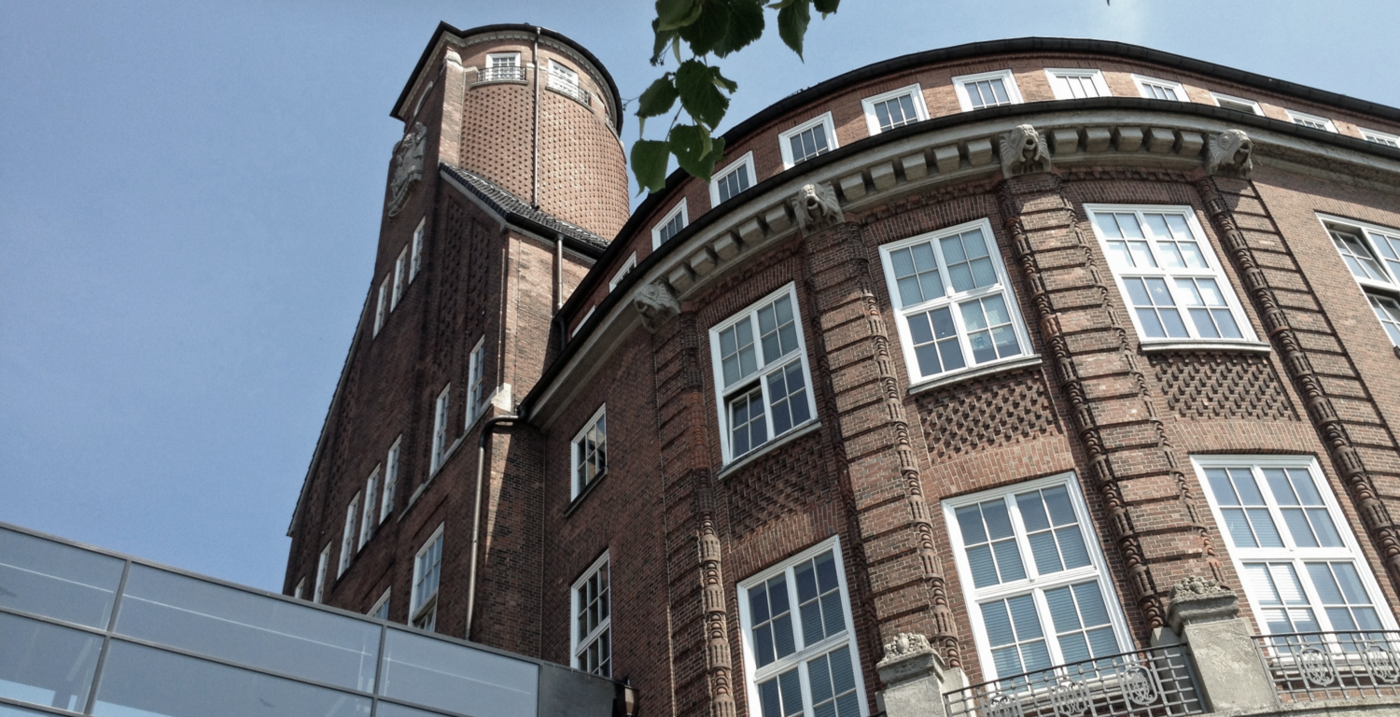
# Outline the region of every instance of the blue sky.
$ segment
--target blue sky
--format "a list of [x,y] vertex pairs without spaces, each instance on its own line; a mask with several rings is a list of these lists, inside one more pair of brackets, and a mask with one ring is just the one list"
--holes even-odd
[[[498,22],[530,22],[558,30],[592,50],[610,69],[624,98],[635,98],[659,72],[648,63],[650,2],[373,2],[359,1],[95,2],[0,0],[0,520],[263,588],[280,591],[288,544],[286,527],[369,284],[388,161],[403,127],[387,115],[439,19],[463,28]],[[837,17],[812,24],[804,64],[771,37],[725,62],[725,73],[741,85],[726,127],[790,93],[864,64],[915,51],[981,40],[1034,35],[1093,37],[1140,44],[1400,107],[1400,84],[1390,80],[1400,60],[1392,29],[1400,25],[1400,6],[1392,1],[1321,3],[1292,1],[1102,0],[847,2]],[[629,118],[624,138],[636,139],[636,118]]]

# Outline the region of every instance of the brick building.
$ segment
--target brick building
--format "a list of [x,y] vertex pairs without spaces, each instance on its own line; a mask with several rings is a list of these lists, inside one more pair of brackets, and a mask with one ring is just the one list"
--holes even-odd
[[618,90],[591,53],[558,33],[521,24],[461,30],[440,25],[392,112],[407,128],[391,164],[374,279],[293,518],[286,593],[630,681],[648,715],[1179,714],[1399,706],[1400,455],[1394,429],[1400,409],[1400,110],[1118,42],[1034,38],[983,43],[902,56],[833,78],[781,100],[727,133],[727,156],[710,184],[679,174],[629,214]]

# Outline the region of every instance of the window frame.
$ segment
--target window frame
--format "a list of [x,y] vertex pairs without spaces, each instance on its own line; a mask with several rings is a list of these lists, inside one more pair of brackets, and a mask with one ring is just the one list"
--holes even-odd
[[407,254],[410,248],[406,246],[401,249],[396,259],[393,274],[393,288],[390,302],[389,311],[391,312],[395,309],[402,298],[406,284],[406,270]]
[[483,335],[474,346],[469,355],[469,363],[465,428],[469,430],[486,411],[487,394],[484,376],[485,365],[484,348],[485,336]]
[[[570,587],[570,603],[571,665],[574,669],[611,678],[612,672],[611,598],[613,593],[611,588],[614,574],[611,563],[609,550],[604,550],[601,556],[594,561]],[[588,607],[580,605],[579,591],[596,574],[605,567],[607,568],[606,578],[607,583],[602,592],[606,592],[606,617],[602,618],[596,626],[585,635],[579,635],[579,614]],[[589,648],[606,636],[607,657],[599,661],[600,666],[607,665],[606,672],[588,670],[583,661]]]
[[376,311],[372,337],[377,337],[386,323],[387,312],[386,309],[386,294],[389,288],[390,276],[387,274],[380,284],[378,290],[378,295],[376,303]]
[[426,217],[422,217],[414,231],[411,246],[411,258],[408,282],[411,283],[421,269],[422,258],[426,221]]
[[637,264],[637,256],[635,250],[613,275],[609,282],[609,293],[611,293],[629,272],[635,268]]
[[[1022,104],[1024,100],[1015,79],[1014,73],[1009,68],[993,71],[958,76],[951,78],[962,112],[968,112],[991,107]],[[991,79],[1001,79],[1009,101],[1005,103],[974,108],[969,94],[966,87],[967,84]]]
[[[376,619],[389,620],[388,612],[392,587],[388,587],[376,601],[369,611],[365,615]],[[387,614],[381,617],[376,614],[382,610]]]
[[357,530],[359,526],[362,494],[358,491],[347,506],[346,517],[340,551],[340,556],[337,574],[337,580],[348,570],[357,552],[356,544],[357,540]]
[[[441,587],[443,553],[442,546],[445,523],[441,522],[415,555],[413,565],[410,599],[410,606],[408,623],[411,627],[431,632],[436,632],[436,615]],[[434,545],[438,545],[436,568],[437,582],[431,594],[424,596],[419,594],[420,586],[424,576],[422,560]],[[428,626],[423,627],[424,618],[431,615]]]
[[[1118,204],[1083,204],[1083,210],[1123,301],[1142,348],[1158,346],[1233,346],[1265,348],[1269,345],[1260,341],[1249,316],[1239,298],[1238,291],[1225,270],[1216,246],[1204,229],[1193,207],[1188,205]],[[1183,216],[1207,265],[1203,268],[1177,268],[1175,274],[1164,268],[1157,252],[1156,241],[1148,240],[1147,244],[1155,266],[1120,268],[1113,263],[1106,238],[1101,234],[1093,216],[1098,212],[1117,213],[1175,213]],[[1150,337],[1146,335],[1125,283],[1124,271],[1135,277],[1159,277],[1164,279],[1187,333],[1185,337]],[[1175,282],[1177,278],[1210,278],[1215,281],[1241,335],[1237,338],[1215,338],[1201,337],[1188,310],[1189,305],[1181,300]],[[1146,227],[1140,216],[1139,226]]]
[[753,152],[749,151],[723,168],[713,173],[713,178],[708,184],[711,207],[716,207],[728,200],[720,199],[720,180],[724,179],[737,172],[746,172],[749,179],[749,188],[741,189],[740,193],[754,186],[757,182],[757,177],[753,160]]
[[[1112,578],[1092,516],[1086,503],[1075,470],[945,499],[942,503],[944,518],[984,680],[991,681],[1015,675],[998,675],[982,610],[982,603],[1003,600],[1028,594],[1032,595],[1052,669],[1066,665],[1053,618],[1044,595],[1046,591],[1083,583],[1091,579],[1098,585],[1118,647],[1116,654],[1133,649],[1135,644],[1123,612],[1117,587]],[[1089,565],[1057,572],[1048,578],[1039,574],[1019,506],[1015,501],[1015,494],[1065,486],[1090,561]],[[975,586],[962,532],[956,514],[958,508],[989,502],[998,498],[1012,498],[1007,508],[1025,574],[1023,579],[981,588]]]
[[[1001,364],[1014,364],[1036,356],[1019,304],[1001,255],[999,242],[987,217],[891,242],[879,246],[880,261],[892,309],[896,316],[896,326],[910,387],[947,382],[962,374],[989,370]],[[959,308],[963,303],[1000,293],[1004,296],[1015,334],[1022,350],[1018,355],[997,358],[983,363],[973,363],[969,335]],[[950,306],[960,348],[966,362],[964,367],[924,376],[918,361],[909,322],[909,313],[925,313],[943,306]],[[948,294],[946,290],[952,288],[939,239],[964,233],[974,228],[982,230],[999,284]],[[908,307],[904,307],[891,256],[893,252],[924,243],[933,243],[941,280],[945,282],[945,296]]]
[[907,95],[911,96],[913,108],[915,113],[914,118],[889,129],[893,129],[929,119],[929,115],[920,83],[916,83],[861,99],[862,107],[869,135],[874,136],[886,131],[880,125],[876,109],[876,105]]
[[[1374,313],[1377,299],[1400,304],[1400,269],[1391,265],[1389,260],[1380,252],[1375,234],[1385,235],[1396,240],[1390,243],[1395,251],[1400,256],[1400,230],[1379,225],[1327,214],[1316,213],[1325,233],[1345,263],[1346,259],[1331,232],[1341,230],[1356,235],[1363,243],[1376,267],[1385,278],[1379,279],[1358,276],[1348,264],[1347,270],[1357,284]],[[1384,320],[1377,316],[1377,320],[1393,346],[1400,350],[1400,335],[1393,335],[1387,327]],[[1400,325],[1396,325],[1396,333],[1400,334]]]
[[[783,436],[789,435],[820,420],[817,411],[799,299],[795,282],[790,282],[709,328],[710,353],[723,464],[728,465],[741,458],[760,453]],[[757,311],[784,296],[790,299],[796,331],[797,352],[804,378],[809,415],[807,420],[793,425],[777,436],[773,432],[772,417],[773,413],[767,377],[777,369],[791,364],[792,359],[779,363],[786,353],[772,362],[764,361],[747,381],[742,377],[731,387],[725,386],[720,345],[720,333],[746,320],[753,321],[753,344],[756,353],[761,347],[761,334],[757,326]],[[750,393],[755,382],[761,388],[767,437],[762,443],[752,446],[739,456],[733,454],[729,409],[730,397]]]
[[[689,223],[687,201],[684,197],[661,218],[651,229],[652,240],[652,247],[654,251],[667,241],[669,241],[686,228]],[[672,235],[662,239],[662,232],[678,215],[680,219],[680,224]]]
[[[1148,85],[1156,85],[1165,89],[1169,89],[1177,95],[1176,101],[1189,103],[1191,101],[1182,83],[1134,73],[1129,73],[1139,93],[1140,97],[1148,99],[1156,99],[1148,89]],[[1159,101],[1174,101],[1169,99],[1163,99]]]
[[1094,68],[1046,68],[1045,71],[1047,79],[1056,100],[1064,100],[1083,99],[1074,97],[1068,85],[1064,80],[1070,76],[1088,79],[1097,91],[1096,97],[1109,97],[1113,96],[1107,85],[1101,70]]
[[[812,700],[808,664],[810,660],[833,652],[845,644],[849,652],[860,715],[864,717],[870,714],[862,665],[851,605],[849,589],[839,535],[834,535],[738,582],[736,590],[740,621],[740,633],[745,687],[751,714],[761,713],[759,683],[797,667],[802,691],[804,717],[810,717]],[[828,551],[832,553],[846,627],[841,635],[829,635],[811,645],[806,645],[802,633],[794,568]],[[753,622],[748,591],[781,574],[785,575],[794,627],[793,633],[794,645],[802,645],[790,655],[778,658],[761,668],[757,667],[756,651],[753,642]]]
[[[778,133],[780,154],[783,162],[784,170],[790,169],[800,163],[836,150],[840,145],[837,139],[832,115],[829,111],[803,122],[785,131]],[[792,150],[790,139],[816,126],[822,126],[828,140],[828,147],[826,151],[800,160],[795,160]]]
[[382,465],[376,465],[366,481],[366,487],[364,491],[364,504],[361,512],[357,552],[363,549],[373,535],[379,522],[376,518],[375,504],[379,502],[379,494]]
[[329,560],[332,543],[327,543],[318,556],[317,573],[313,595],[313,602],[318,603],[322,603],[324,599],[326,586],[328,581],[329,573]]
[[1228,109],[1234,109],[1221,104],[1222,100],[1226,102],[1245,106],[1249,108],[1249,112],[1257,116],[1265,116],[1261,106],[1259,102],[1240,97],[1212,91],[1211,90],[1210,94],[1217,107]]
[[430,466],[430,476],[435,474],[442,467],[449,451],[447,440],[450,421],[450,397],[451,385],[449,382],[438,395],[434,403],[434,427],[432,435]]
[[381,491],[381,500],[379,522],[381,525],[394,510],[394,502],[401,464],[402,454],[402,435],[400,434],[388,450],[384,464],[383,483]]
[[[606,430],[606,403],[603,403],[589,418],[571,440],[570,461],[570,470],[571,500],[578,497],[590,486],[602,479],[607,474],[607,464],[608,446]],[[600,444],[602,457],[601,466],[590,480],[582,483],[578,472],[585,450],[581,444],[585,439],[587,435],[600,421],[603,422],[602,440]],[[595,454],[601,452],[594,450]]]
[[1358,127],[1358,129],[1364,140],[1383,146],[1394,148],[1400,148],[1400,136],[1384,132]]
[[292,597],[295,599],[303,599],[306,578],[303,576],[298,581],[294,588]]
[[[1296,125],[1307,128],[1338,134],[1340,133],[1334,122],[1330,118],[1290,109],[1285,109],[1285,112],[1291,122]],[[1311,122],[1324,125],[1322,128],[1313,127],[1302,122]]]
[[[1330,618],[1306,570],[1298,570],[1307,562],[1352,562],[1385,630],[1397,630],[1393,609],[1376,579],[1370,560],[1361,548],[1354,531],[1316,457],[1310,454],[1204,454],[1190,456],[1195,472],[1240,583],[1241,589],[1251,606],[1256,629],[1262,635],[1272,634],[1260,614],[1263,603],[1252,589],[1244,569],[1245,563],[1291,563],[1320,628],[1331,628]],[[1284,546],[1280,548],[1236,547],[1225,521],[1220,504],[1206,475],[1208,469],[1237,468],[1249,467]],[[1291,531],[1281,516],[1279,505],[1271,485],[1260,477],[1263,468],[1304,469],[1312,480],[1343,543],[1342,547],[1320,548],[1289,547],[1293,542]]]

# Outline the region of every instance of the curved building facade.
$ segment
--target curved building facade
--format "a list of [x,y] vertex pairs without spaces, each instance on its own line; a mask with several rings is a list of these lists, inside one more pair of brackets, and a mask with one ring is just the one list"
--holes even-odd
[[[868,66],[787,97],[726,133],[728,156],[709,183],[678,174],[616,226],[603,219],[626,201],[621,150],[602,140],[616,109],[600,99],[590,115],[563,95],[540,105],[540,126],[599,136],[599,156],[542,169],[528,192],[521,159],[489,145],[496,132],[518,131],[535,108],[478,86],[483,58],[537,32],[527,26],[460,31],[443,26],[395,112],[434,78],[420,180],[390,194],[375,280],[293,520],[287,592],[630,681],[648,713],[738,715],[1182,714],[1396,706],[1400,651],[1395,613],[1400,566],[1400,352],[1400,110],[1145,48],[1098,41],[1027,38],[928,51]],[[549,34],[588,74],[592,96],[617,98],[609,78],[581,47]]]

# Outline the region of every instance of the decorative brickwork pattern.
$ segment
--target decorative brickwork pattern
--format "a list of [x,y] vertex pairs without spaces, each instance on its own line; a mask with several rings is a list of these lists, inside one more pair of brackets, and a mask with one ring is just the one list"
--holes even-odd
[[930,455],[937,460],[957,455],[980,447],[1016,443],[1040,435],[1059,432],[1045,382],[1037,369],[998,374],[955,384],[917,395],[915,401],[920,411]]
[[1281,383],[1267,357],[1261,355],[1214,352],[1185,352],[1157,355],[1149,358],[1168,406],[1182,418],[1219,419],[1298,420]]
[[720,486],[727,502],[729,531],[735,539],[774,519],[802,509],[830,492],[829,469],[834,463],[833,458],[821,441],[809,437],[764,455],[731,478],[723,479]]

